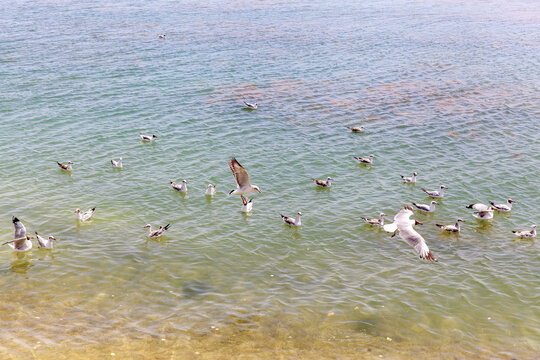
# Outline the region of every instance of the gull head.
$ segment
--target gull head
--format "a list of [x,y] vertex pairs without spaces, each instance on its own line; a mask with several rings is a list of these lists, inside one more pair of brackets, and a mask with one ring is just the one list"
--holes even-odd
[[182,183],[187,183],[187,180],[183,179],[185,180],[182,180]]
[[208,186],[206,187],[211,188],[216,186],[212,184],[208,184]]
[[374,158],[375,156],[372,154],[369,155],[370,158]]
[[70,161],[68,161],[67,164],[74,164]]
[[254,190],[260,193],[261,193],[260,188],[259,187],[254,185],[253,188]]
[[464,222],[466,221],[460,218],[459,219],[458,217],[457,222]]
[[417,172],[413,172],[413,176],[417,176],[418,175]]
[[507,203],[511,203],[516,202],[510,198],[509,197],[507,201],[509,202]]
[[121,157],[118,159],[121,161],[124,159]]
[[382,212],[381,211],[380,216],[385,217],[383,216],[388,216],[384,213]]
[[153,134],[152,136],[153,138],[157,138],[157,135]]
[[537,225],[533,225],[531,226],[533,229],[537,228]]
[[26,235],[26,239],[28,240],[33,239],[35,238],[28,235]]
[[51,235],[47,238],[51,241],[56,241],[56,238],[53,236]]
[[449,188],[444,185],[442,185],[441,184],[440,189],[447,189]]
[[80,213],[80,208],[78,208],[73,212],[76,213]]
[[151,225],[150,224],[146,224],[143,228],[151,228]]
[[297,212],[297,215],[302,216],[302,214],[299,210],[299,212]]
[[413,210],[412,206],[408,205],[407,205],[403,208],[410,211],[414,211]]
[[439,204],[435,201],[431,201],[431,203],[429,204],[435,205]]

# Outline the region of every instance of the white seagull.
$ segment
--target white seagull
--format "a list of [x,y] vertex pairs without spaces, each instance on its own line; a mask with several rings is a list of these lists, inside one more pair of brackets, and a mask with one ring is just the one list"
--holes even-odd
[[46,239],[39,235],[37,231],[34,233],[36,234],[36,238],[38,243],[38,247],[48,249],[52,249],[53,247],[53,241],[57,240],[56,239],[55,237],[51,235]]
[[252,211],[253,205],[253,199],[246,199],[242,193],[241,196],[242,202],[243,204],[241,210],[241,211],[246,213]]
[[382,212],[381,212],[378,219],[370,219],[365,217],[361,217],[361,219],[365,221],[367,224],[375,226],[384,226],[384,216],[386,216],[386,214]]
[[110,160],[111,163],[113,168],[121,168],[123,167],[122,162],[122,157],[120,157],[118,161],[116,161],[113,159]]
[[154,238],[162,236],[166,230],[170,227],[170,223],[165,226],[166,227],[160,226],[158,230],[153,231],[151,226],[149,223],[142,228],[147,228],[147,237]]
[[237,189],[231,190],[228,194],[247,194],[256,191],[260,193],[261,192],[258,186],[250,184],[249,175],[248,173],[236,159],[232,157],[228,162],[229,167],[234,175],[237,185]]
[[72,164],[74,164],[70,161],[67,162],[67,164],[63,164],[57,161],[58,166],[63,170],[68,171],[72,171]]
[[80,208],[77,208],[75,211],[76,215],[77,213],[77,219],[80,221],[84,221],[82,222],[89,220],[92,216],[96,208],[95,207],[91,209],[90,209],[85,212],[81,214],[81,212]]
[[536,235],[536,231],[537,225],[532,225],[530,231],[511,231],[517,236],[527,238],[534,238]]
[[284,216],[286,215],[280,214],[280,215],[285,223],[288,225],[295,226],[301,226],[301,219],[302,213],[300,212],[298,212],[296,216],[296,219],[290,217]]
[[256,110],[258,109],[258,103],[249,103],[244,100],[243,102],[245,105],[245,106],[247,109]]
[[419,233],[415,231],[412,225],[412,221],[410,218],[413,214],[412,208],[410,206],[406,206],[398,212],[394,218],[394,222],[397,224],[397,228],[399,232],[400,237],[415,249],[415,250],[419,255],[420,258],[425,259],[429,261],[437,261],[429,249],[423,237]]
[[456,225],[443,225],[437,224],[435,225],[445,231],[450,232],[459,232],[460,230],[460,222],[465,222],[463,219],[459,218],[458,218],[455,224]]
[[364,131],[364,127],[363,126],[355,127],[351,127],[347,126],[348,129],[355,133],[362,132]]
[[183,179],[181,184],[175,183],[177,182],[170,181],[170,183],[173,189],[178,191],[181,192],[187,192],[187,180]]
[[30,239],[34,239],[26,234],[26,229],[23,223],[17,218],[13,216],[12,221],[14,225],[14,240],[3,243],[2,245],[8,244],[11,247],[16,251],[22,252],[30,250],[32,247],[32,243]]
[[214,196],[216,192],[216,186],[212,184],[208,184],[206,191],[205,190],[205,195],[208,196]]
[[166,39],[166,36],[168,35],[164,34],[158,34],[158,38],[161,39]]
[[492,209],[499,211],[506,212],[512,211],[511,210],[513,201],[510,197],[509,199],[508,197],[507,204],[496,204],[490,201],[489,203],[491,204]]
[[375,156],[371,154],[370,154],[368,158],[366,158],[354,156],[352,157],[361,163],[362,164],[372,164]]
[[430,205],[420,204],[419,204],[412,202],[413,205],[419,210],[425,212],[433,212],[435,209],[435,205],[439,204],[438,203],[434,201],[431,201]]
[[143,133],[139,133],[139,135],[142,141],[145,142],[152,142],[156,137],[157,139],[157,135],[153,134],[152,136],[141,134]]
[[402,175],[400,175],[404,183],[416,183],[417,172],[413,172],[413,176],[411,177],[406,177]]
[[[389,233],[394,233],[394,237],[398,229],[397,227],[397,223],[395,221],[389,224],[385,224],[383,227],[384,231],[388,232]],[[408,220],[411,222],[411,226],[419,225],[423,225],[423,223],[415,219],[416,220]]]
[[316,185],[323,187],[330,187],[331,185],[331,181],[333,181],[333,178],[329,177],[328,176],[326,180],[321,180],[313,178],[311,180],[315,182]]
[[444,189],[448,189],[449,188],[444,185],[441,185],[439,191],[436,190],[432,191],[426,190],[425,188],[421,188],[421,190],[425,192],[428,196],[435,198],[440,198],[444,197]]

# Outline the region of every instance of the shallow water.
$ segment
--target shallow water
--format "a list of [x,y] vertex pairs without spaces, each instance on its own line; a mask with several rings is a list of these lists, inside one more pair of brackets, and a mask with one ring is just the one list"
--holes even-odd
[[[539,253],[536,241],[515,241],[511,231],[540,223],[538,212],[540,164],[539,103],[540,6],[535,2],[388,1],[346,2],[172,2],[159,0],[151,2],[24,1],[0,5],[0,133],[5,136],[0,144],[0,241],[12,239],[11,215],[17,215],[32,233],[53,234],[59,239],[53,252],[35,249],[25,254],[13,254],[7,246],[0,248],[1,358],[206,358],[210,359],[251,358],[315,359],[390,358],[535,358],[540,350]],[[415,216],[426,224],[419,229],[439,263],[422,262],[404,241],[362,224],[359,216],[375,217],[381,210],[391,216],[409,201],[429,202],[420,188],[436,189],[442,182],[450,188],[434,214]],[[235,185],[226,160],[235,155],[261,188],[250,215],[241,214],[239,197],[226,195]],[[465,206],[473,202],[504,201],[508,196],[517,201],[512,211],[487,222],[476,221]],[[173,224],[162,240],[146,240],[144,224]],[[460,235],[442,234],[434,223],[453,223],[458,216],[467,220]],[[285,227],[278,213],[292,214],[303,211],[301,229]],[[92,222],[76,224],[74,209],[98,207]],[[169,181],[189,180],[186,197],[169,188]],[[316,189],[310,178],[335,178],[331,189]],[[358,166],[351,156],[377,156],[371,167]],[[419,172],[418,185],[402,185],[398,174],[410,175]],[[209,182],[217,184],[218,194],[211,201],[202,194]],[[62,173],[54,163],[74,161],[73,175]],[[260,103],[258,111],[243,111],[242,98]],[[142,144],[137,132],[159,135],[155,143]],[[124,157],[124,170],[110,169],[109,158]],[[351,134],[344,126],[365,125],[365,134]]]

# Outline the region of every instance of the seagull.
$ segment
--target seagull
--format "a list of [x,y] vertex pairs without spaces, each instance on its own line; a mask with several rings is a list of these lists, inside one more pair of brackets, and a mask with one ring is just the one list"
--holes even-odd
[[509,199],[508,197],[507,204],[496,204],[490,201],[489,203],[492,205],[492,209],[504,212],[508,212],[511,211],[513,201],[510,197]]
[[487,209],[485,210],[480,210],[476,212],[473,213],[473,216],[478,219],[483,220],[488,220],[493,218],[494,209]]
[[331,181],[333,181],[333,178],[329,177],[328,176],[326,180],[320,180],[313,178],[312,177],[312,181],[314,181],[316,185],[323,187],[330,187],[331,185]]
[[527,238],[534,238],[536,235],[536,231],[537,225],[532,225],[530,231],[511,231],[517,236]]
[[152,231],[152,228],[150,224],[148,224],[143,227],[144,228],[148,228],[147,235],[147,237],[154,238],[162,236],[166,230],[170,227],[170,223],[165,226],[166,227],[160,226],[158,230]]
[[56,239],[53,235],[49,236],[48,239],[46,239],[39,235],[37,231],[34,233],[36,234],[36,238],[38,243],[38,247],[48,249],[52,249],[53,247],[53,241],[57,240]]
[[435,205],[438,204],[437,202],[433,201],[431,201],[430,205],[420,204],[419,204],[412,202],[413,205],[419,210],[425,212],[433,212],[435,209]]
[[152,136],[141,134],[143,133],[139,133],[139,135],[142,141],[145,142],[152,142],[156,137],[157,139],[157,135],[153,134]]
[[63,170],[68,171],[72,171],[72,164],[74,164],[70,161],[67,162],[67,164],[63,164],[57,161],[58,166]]
[[244,100],[243,103],[244,103],[246,108],[253,110],[257,110],[258,108],[258,103],[249,103]]
[[419,233],[415,231],[412,225],[413,220],[409,219],[413,214],[412,207],[406,206],[398,212],[394,218],[394,221],[397,225],[397,229],[399,232],[400,237],[410,245],[414,247],[415,251],[418,253],[420,258],[425,259],[429,261],[437,261],[429,249],[423,237]]
[[404,183],[416,183],[417,172],[413,172],[413,176],[411,177],[406,177],[402,175],[400,175]]
[[296,219],[290,217],[284,216],[286,215],[280,214],[280,215],[285,223],[288,225],[295,226],[301,226],[301,219],[302,213],[300,212],[298,212],[296,218]]
[[374,155],[370,154],[368,158],[358,157],[356,156],[352,157],[358,161],[360,162],[358,163],[365,164],[372,164],[373,162]]
[[473,209],[479,211],[483,211],[490,210],[490,207],[487,205],[480,203],[474,203],[476,204],[471,204],[465,207],[468,208]]
[[111,163],[113,168],[120,168],[124,167],[122,165],[122,160],[123,160],[121,156],[118,161],[116,161],[113,159],[110,160]]
[[444,185],[441,185],[439,191],[433,190],[435,191],[429,191],[424,188],[421,188],[421,190],[425,192],[428,196],[435,198],[440,198],[444,197],[444,189],[448,189],[449,188]]
[[[389,233],[396,233],[397,229],[398,231],[397,224],[395,221],[389,224],[385,224],[383,227],[384,231],[388,232]],[[423,223],[417,220],[410,220],[411,224],[411,226],[419,225],[423,225]]]
[[162,39],[166,39],[166,34],[158,34],[158,38]]
[[437,224],[435,225],[445,231],[450,232],[459,232],[460,230],[460,222],[465,222],[463,219],[459,218],[458,218],[455,224],[456,225],[443,225]]
[[249,199],[249,200],[244,197],[242,193],[241,196],[241,197],[243,204],[241,210],[241,211],[246,213],[252,211],[253,205],[253,199]]
[[386,216],[386,214],[381,212],[378,219],[369,219],[365,217],[361,217],[367,224],[377,226],[384,226],[384,216]]
[[90,209],[85,212],[81,214],[80,210],[78,207],[75,211],[75,212],[77,215],[77,219],[84,222],[85,221],[89,220],[92,216],[95,210],[95,206],[94,208]]
[[214,196],[216,192],[216,186],[212,184],[208,184],[208,186],[205,192],[205,195],[210,196]]
[[249,178],[249,174],[235,158],[231,158],[228,162],[229,167],[234,175],[237,185],[237,189],[231,190],[228,194],[247,194],[256,191],[260,193],[261,192],[258,186],[250,184]]
[[347,126],[348,129],[352,131],[351,132],[355,133],[362,132],[364,131],[364,127],[363,126],[355,127],[351,127]]
[[23,223],[17,218],[13,216],[12,221],[14,225],[14,240],[3,243],[2,245],[8,244],[11,247],[16,251],[23,252],[32,249],[32,242],[29,240],[34,238],[29,236],[26,233],[26,229]]
[[187,192],[187,180],[183,179],[181,184],[175,183],[177,182],[170,181],[170,183],[173,189],[178,191],[181,192]]

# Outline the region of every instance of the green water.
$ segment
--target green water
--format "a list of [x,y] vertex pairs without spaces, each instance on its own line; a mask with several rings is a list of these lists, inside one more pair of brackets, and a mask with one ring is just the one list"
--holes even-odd
[[[511,230],[524,230],[540,222],[538,214],[540,163],[539,108],[539,5],[535,2],[338,2],[155,2],[21,2],[0,5],[0,155],[0,242],[13,239],[12,215],[19,217],[30,231],[58,238],[54,251],[35,249],[18,255],[7,246],[0,247],[0,355],[9,359],[135,358],[280,359],[437,358],[534,359],[540,351],[539,253],[536,241],[516,241]],[[436,189],[441,183],[450,187],[434,214],[414,216],[425,224],[418,228],[439,263],[421,261],[404,241],[362,223],[360,216],[375,217],[382,211],[392,217],[405,203],[430,201],[419,188]],[[254,196],[254,212],[244,215],[239,197],[226,195],[236,186],[226,161],[235,155],[263,192]],[[509,214],[497,214],[490,222],[478,222],[464,206],[476,202],[503,202],[509,197],[517,201]],[[435,223],[452,224],[458,216],[466,220],[460,235],[442,234]],[[144,224],[172,226],[161,240],[147,240]],[[293,215],[299,210],[303,213],[301,229],[284,226],[279,214]],[[97,207],[93,220],[78,225],[73,210]],[[186,197],[171,189],[168,181],[189,180]],[[310,178],[335,178],[331,189],[317,189]],[[376,155],[373,166],[359,166],[352,157]],[[402,185],[399,174],[409,175],[419,172],[417,185]],[[74,161],[73,174],[62,173],[54,162]],[[243,98],[260,103],[257,111],[242,110]],[[138,133],[159,135],[153,144],[140,143]],[[218,185],[213,200],[203,195],[208,182]],[[112,169],[108,160],[123,156],[124,169]],[[352,135],[345,126],[365,125],[366,133]]]

